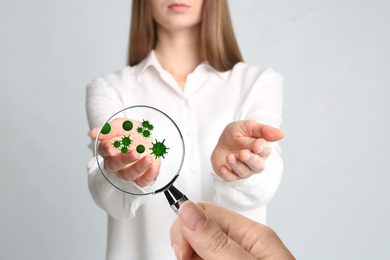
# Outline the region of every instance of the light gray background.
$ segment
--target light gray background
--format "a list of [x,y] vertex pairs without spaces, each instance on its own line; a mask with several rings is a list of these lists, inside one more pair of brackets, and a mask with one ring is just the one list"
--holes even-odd
[[[285,76],[284,130],[287,138],[282,142],[285,173],[279,191],[269,205],[269,225],[274,228],[298,259],[389,259],[389,173],[389,86],[390,54],[389,19],[390,3],[386,0],[229,0],[235,28],[244,57],[248,64],[272,66]],[[86,84],[95,77],[121,68],[125,63],[130,13],[130,1],[69,0],[65,1],[42,0],[36,1],[0,0],[0,111],[1,125],[0,238],[0,259],[104,259],[106,235],[106,216],[93,202],[88,192],[86,166],[91,153],[87,148],[87,125],[84,105]]]

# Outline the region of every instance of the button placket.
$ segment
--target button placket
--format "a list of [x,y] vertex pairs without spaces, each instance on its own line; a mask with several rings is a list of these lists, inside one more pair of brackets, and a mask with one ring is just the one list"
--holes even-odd
[[185,183],[186,189],[188,193],[187,195],[192,194],[190,199],[197,200],[201,200],[200,189],[201,191],[201,176],[197,172],[197,158],[195,141],[194,123],[194,115],[191,109],[191,100],[187,97],[188,93],[186,93],[182,103],[185,117],[182,122],[184,122],[182,131],[183,137],[185,141],[186,153],[186,163],[183,170],[187,173],[185,179]]

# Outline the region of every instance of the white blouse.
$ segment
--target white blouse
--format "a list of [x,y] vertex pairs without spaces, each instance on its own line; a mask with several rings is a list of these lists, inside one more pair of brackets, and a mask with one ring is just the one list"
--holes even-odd
[[[271,143],[272,151],[270,156],[266,161],[266,167],[264,171],[247,179],[228,183],[219,178],[213,171],[210,160],[211,154],[225,126],[232,121],[245,120],[253,120],[276,127],[280,127],[282,108],[282,91],[283,79],[280,74],[269,68],[259,68],[240,63],[236,64],[232,70],[225,72],[218,72],[205,62],[201,64],[187,77],[183,92],[170,73],[161,67],[153,50],[148,57],[136,66],[128,66],[114,73],[95,79],[87,86],[86,107],[90,130],[102,124],[112,115],[123,108],[135,105],[147,105],[152,106],[168,114],[175,122],[183,134],[185,146],[185,159],[180,174],[174,185],[194,201],[209,201],[234,210],[256,221],[266,223],[266,205],[276,192],[282,176],[283,166],[278,143]],[[175,259],[169,240],[169,228],[176,216],[171,209],[163,194],[147,196],[134,196],[121,192],[108,183],[98,169],[95,157],[88,162],[88,176],[90,192],[97,205],[108,213],[108,234],[107,259]],[[94,151],[94,139],[89,146]]]

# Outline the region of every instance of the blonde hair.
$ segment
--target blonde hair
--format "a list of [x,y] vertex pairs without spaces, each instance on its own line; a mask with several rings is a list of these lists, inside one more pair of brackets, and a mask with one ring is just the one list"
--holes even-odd
[[[227,0],[204,0],[202,20],[200,36],[201,42],[200,48],[204,54],[206,59],[210,65],[219,71],[226,71],[232,69],[236,63],[243,61],[241,53],[236,40],[232,24]],[[132,66],[137,64],[147,57],[151,50],[155,47],[157,40],[157,33],[155,21],[153,20],[150,6],[148,0],[133,0],[128,55],[128,65]]]

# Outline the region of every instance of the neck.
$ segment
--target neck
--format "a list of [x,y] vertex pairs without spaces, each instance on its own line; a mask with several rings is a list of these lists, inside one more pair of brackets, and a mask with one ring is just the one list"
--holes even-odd
[[185,81],[189,73],[190,73],[202,62],[203,58],[201,54],[200,41],[200,25],[194,28],[182,30],[169,31],[163,28],[158,28],[158,40],[156,44],[155,51],[156,56],[163,68],[172,74],[179,86],[184,90]]

